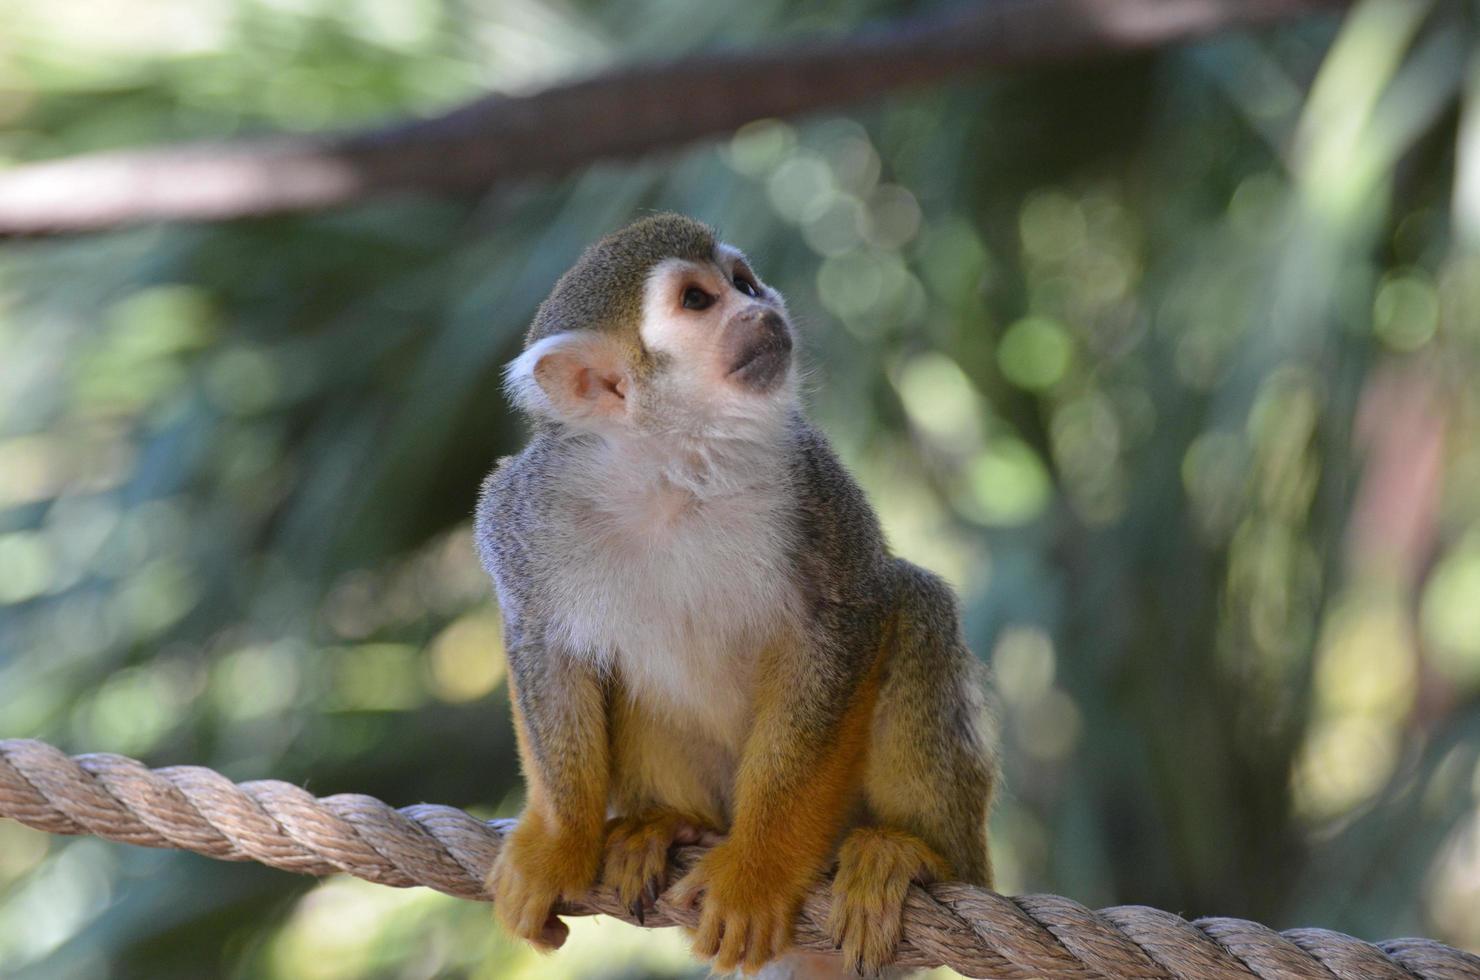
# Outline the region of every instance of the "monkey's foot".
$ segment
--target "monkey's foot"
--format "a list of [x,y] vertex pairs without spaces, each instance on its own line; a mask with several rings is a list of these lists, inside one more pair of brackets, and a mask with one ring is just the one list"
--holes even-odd
[[949,876],[946,862],[919,838],[907,833],[879,828],[860,828],[851,832],[839,851],[839,864],[832,888],[833,903],[827,926],[828,934],[842,952],[845,965],[853,971],[870,975],[877,974],[892,958],[901,935],[903,906],[910,884]]
[[493,896],[495,916],[506,930],[543,950],[553,950],[562,946],[568,935],[568,927],[551,911],[559,899],[576,899],[585,894],[595,880],[601,856],[599,837],[589,841],[567,834],[548,833],[538,819],[526,816],[504,843],[489,877],[488,889]]
[[811,879],[797,876],[795,869],[779,866],[767,856],[736,847],[734,838],[713,848],[676,886],[670,900],[680,906],[693,908],[702,901],[699,926],[694,932],[692,950],[696,956],[713,960],[715,970],[729,973],[738,967],[747,973],[754,973],[790,946],[795,919]]
[[608,821],[602,882],[614,890],[621,901],[629,907],[640,923],[667,886],[667,867],[669,851],[675,845],[712,843],[718,839],[717,832],[703,822],[672,810],[658,809]]

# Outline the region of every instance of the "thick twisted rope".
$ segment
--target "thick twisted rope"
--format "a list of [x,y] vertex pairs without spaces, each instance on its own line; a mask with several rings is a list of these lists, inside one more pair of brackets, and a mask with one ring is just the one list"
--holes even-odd
[[[488,900],[483,883],[512,820],[484,822],[454,808],[424,804],[395,809],[371,797],[347,793],[318,799],[295,785],[269,780],[237,784],[209,769],[187,766],[151,770],[138,761],[112,754],[68,755],[32,739],[0,741],[0,814],[42,831],[69,835],[90,834],[130,844],[192,851],[223,860],[252,861],[313,876],[342,872],[373,882],[400,887],[423,885],[463,899]],[[1256,923],[1224,917],[1187,921],[1169,912],[1134,905],[1092,910],[1062,897],[1047,895],[1009,897],[960,883],[936,883],[910,889],[896,965],[925,967],[946,965],[968,976],[1015,978],[1042,977],[1120,980],[1229,980],[1303,978],[1314,980],[1480,980],[1480,958],[1423,938],[1372,943],[1322,929],[1274,931]],[[796,943],[807,950],[833,951],[823,929],[832,900],[821,885],[808,896],[797,928]],[[582,901],[559,909],[565,915],[606,914],[635,924],[634,914],[605,889],[597,888]],[[644,919],[645,926],[697,925],[697,914],[661,901]],[[691,864],[701,850],[687,847],[675,856],[676,873]]]

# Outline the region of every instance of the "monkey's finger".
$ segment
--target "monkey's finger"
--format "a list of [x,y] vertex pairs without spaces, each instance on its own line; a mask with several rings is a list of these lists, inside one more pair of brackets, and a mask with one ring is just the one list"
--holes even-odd
[[841,938],[846,926],[846,917],[844,901],[835,888],[832,897],[832,905],[823,929],[836,948],[841,948]]
[[717,954],[724,934],[724,921],[719,915],[711,911],[706,911],[702,916],[691,947],[695,956],[709,960]]
[[725,925],[723,939],[715,959],[715,968],[726,972],[733,971],[739,965],[749,945],[750,933],[750,920],[743,918],[731,918]]
[[621,901],[629,905],[635,899],[640,887],[631,855],[623,850],[612,849],[608,853],[602,875],[602,882],[613,887]]
[[682,879],[674,886],[673,894],[669,899],[670,903],[681,908],[692,909],[697,905],[705,890],[706,883],[702,876],[696,871],[689,874]]
[[867,976],[876,977],[880,975],[885,965],[891,958],[892,950],[888,944],[881,944],[877,941],[866,946],[860,958],[859,972]]
[[493,883],[494,906],[496,913],[502,919],[507,917],[513,909],[517,909],[522,904],[519,900],[521,890],[514,875],[507,874],[499,877]]
[[543,933],[550,915],[550,905],[533,901],[526,901],[518,910],[514,930],[516,934],[532,942],[543,943]]
[[668,887],[668,850],[666,845],[658,845],[650,849],[645,856],[637,872],[636,878],[641,884],[642,893],[647,896],[648,905],[655,904],[658,896]]
[[660,893],[667,888],[669,882],[669,860],[671,852],[668,847],[663,847],[652,854],[647,877],[651,881],[658,883],[658,889]]
[[856,922],[851,919],[846,923],[841,936],[838,941],[838,947],[841,952],[844,965],[851,973],[860,973],[862,956],[861,941]]
[[704,825],[693,824],[685,822],[678,825],[674,834],[673,845],[692,845],[713,846],[723,841],[725,836],[712,828]]
[[862,976],[868,974],[868,966],[864,946],[864,938],[859,929],[854,929],[850,937],[845,943],[843,949],[843,960],[847,967],[852,973]]
[[837,950],[844,950],[847,945],[851,921],[851,917],[843,904],[839,902],[835,907],[828,924],[828,934]]
[[890,957],[894,945],[887,924],[876,920],[862,922],[856,938],[855,970],[867,976],[877,976]]
[[769,927],[764,923],[757,921],[752,927],[742,966],[743,971],[748,974],[754,974],[771,959],[779,948],[776,939],[776,929],[774,925]]
[[883,932],[873,934],[865,943],[861,956],[862,971],[869,975],[876,976],[881,973],[885,965],[892,957],[895,945]]
[[771,953],[773,957],[779,955],[792,944],[792,924],[789,919],[784,918],[776,924],[773,934],[773,941]]
[[529,940],[531,932],[527,919],[529,907],[523,888],[516,888],[511,882],[501,882],[495,898],[494,909],[496,919],[509,934]]

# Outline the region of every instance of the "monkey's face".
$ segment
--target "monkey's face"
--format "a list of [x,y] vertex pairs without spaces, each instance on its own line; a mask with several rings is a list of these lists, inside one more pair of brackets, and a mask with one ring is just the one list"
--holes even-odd
[[658,364],[659,383],[680,384],[689,398],[724,402],[772,396],[787,385],[792,369],[793,338],[780,295],[763,284],[738,250],[720,243],[709,261],[665,260],[653,268],[646,283],[640,332],[642,344]]
[[640,293],[632,321],[615,329],[574,328],[536,340],[508,369],[508,383],[515,400],[527,410],[573,427],[619,437],[622,433],[655,435],[723,433],[729,435],[784,419],[797,396],[793,356],[794,338],[781,295],[763,284],[739,251],[720,242],[706,258],[664,258],[652,263],[634,291]]

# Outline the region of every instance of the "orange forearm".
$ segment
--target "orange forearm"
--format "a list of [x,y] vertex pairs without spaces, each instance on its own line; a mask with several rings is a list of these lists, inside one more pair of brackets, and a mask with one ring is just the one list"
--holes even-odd
[[813,728],[795,723],[796,706],[788,701],[789,685],[785,670],[768,674],[776,680],[758,693],[757,724],[746,747],[737,778],[731,840],[769,873],[810,878],[826,864],[858,791],[879,684],[877,663],[855,690],[835,722]]

